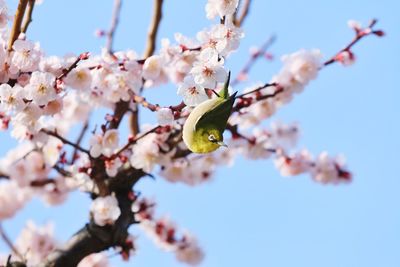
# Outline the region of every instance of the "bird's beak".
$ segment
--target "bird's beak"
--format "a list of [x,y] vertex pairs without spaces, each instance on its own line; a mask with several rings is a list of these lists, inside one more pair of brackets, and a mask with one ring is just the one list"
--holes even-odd
[[220,146],[227,147],[228,147],[224,142],[220,141],[216,143]]

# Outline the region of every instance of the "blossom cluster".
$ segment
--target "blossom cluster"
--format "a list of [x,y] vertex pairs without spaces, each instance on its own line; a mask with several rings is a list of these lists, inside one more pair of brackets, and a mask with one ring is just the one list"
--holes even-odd
[[177,260],[192,265],[197,265],[202,261],[204,254],[197,241],[189,232],[183,232],[181,237],[177,237],[178,228],[171,220],[166,217],[160,218],[154,218],[154,209],[155,203],[145,198],[140,198],[132,206],[132,210],[135,214],[135,219],[140,222],[140,226],[149,237],[163,250],[175,253]]

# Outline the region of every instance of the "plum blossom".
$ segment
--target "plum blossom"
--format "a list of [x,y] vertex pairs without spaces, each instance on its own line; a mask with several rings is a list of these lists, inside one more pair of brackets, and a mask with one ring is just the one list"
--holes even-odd
[[227,25],[219,24],[214,26],[209,30],[205,30],[198,32],[197,37],[203,44],[203,48],[210,48],[214,49],[218,52],[220,56],[225,57],[229,55],[239,47],[240,41],[244,36],[243,31],[239,28],[232,25]]
[[4,0],[1,0],[0,3],[0,29],[1,29],[7,26],[7,23],[9,19],[8,10],[8,9]]
[[312,157],[310,153],[306,150],[302,150],[301,152],[290,156],[283,155],[279,155],[274,161],[276,168],[281,172],[279,173],[283,176],[293,176],[305,173],[311,170],[312,166]]
[[80,69],[75,69],[70,72],[66,77],[64,81],[65,81],[66,85],[79,90],[86,90],[90,89],[92,78],[90,71],[86,68],[78,68]]
[[204,253],[203,251],[197,242],[197,240],[189,233],[185,233],[183,237],[182,242],[178,248],[175,254],[178,261],[188,264],[192,266],[196,266],[198,265],[203,261],[204,257]]
[[218,164],[223,165],[227,165],[231,162],[231,158],[232,154],[229,154],[229,156],[222,157],[226,152],[221,152],[217,153],[213,153],[213,154],[200,157],[194,157],[187,159],[181,159],[173,160],[163,165],[160,172],[161,176],[170,182],[180,182],[186,184],[190,186],[195,186],[200,184],[211,180]]
[[145,61],[143,67],[143,78],[146,79],[156,80],[159,77],[162,70],[163,62],[162,57],[161,57],[157,55],[155,55],[148,57]]
[[149,173],[152,171],[156,164],[160,159],[160,150],[157,138],[157,134],[149,134],[144,138],[140,139],[132,148],[132,154],[130,158],[130,162],[132,167],[139,169],[141,169],[146,172]]
[[178,95],[182,96],[183,97],[183,101],[186,105],[191,106],[195,106],[208,99],[208,97],[204,88],[204,87],[199,85],[194,81],[193,76],[188,75],[190,76],[186,76],[182,84],[178,87],[178,92],[177,90]]
[[94,253],[85,257],[77,266],[78,267],[108,267],[110,266],[108,258],[106,254],[104,253]]
[[140,225],[142,229],[154,242],[158,246],[163,250],[175,253],[177,260],[190,265],[195,266],[199,264],[204,259],[204,254],[195,237],[188,232],[184,232],[181,237],[177,237],[178,228],[169,218],[165,217],[158,219],[153,218],[154,207],[154,203],[144,198],[138,200],[132,207],[132,211],[138,215],[140,215]]
[[206,48],[200,53],[199,57],[199,61],[195,62],[193,67],[190,73],[193,75],[194,81],[195,83],[200,85],[206,88],[212,89],[216,88],[217,83],[225,82],[226,76],[227,78],[227,73],[223,66],[224,62],[223,58],[219,58],[218,53],[214,49],[210,48]]
[[27,40],[16,40],[13,45],[13,50],[14,50],[12,58],[12,64],[22,72],[30,72],[35,71],[38,67],[41,58],[41,54],[40,49],[38,44],[35,44]]
[[34,135],[37,134],[42,127],[42,123],[39,119],[42,114],[42,110],[35,105],[29,104],[20,112],[18,112],[16,116],[12,117],[11,122],[13,126],[13,131],[12,129],[11,135],[17,139],[21,140],[30,138]]
[[[316,49],[308,51],[303,49],[292,54],[283,56],[282,59],[284,66],[280,73],[284,73],[286,71],[290,73],[291,77],[288,81],[293,83],[294,86],[297,83],[304,86],[308,84],[308,82],[316,78],[319,70],[322,65],[321,61],[322,55],[320,51]],[[277,82],[284,87],[288,86],[278,81]]]
[[103,155],[108,157],[111,156],[118,147],[119,143],[119,132],[115,129],[110,129],[105,132],[104,135],[95,134],[91,137],[90,142],[90,153],[92,157],[98,157],[103,154]]
[[207,17],[208,19],[212,19],[218,16],[221,18],[234,14],[235,11],[238,6],[239,1],[237,0],[208,0],[208,1],[205,8]]
[[339,62],[344,66],[348,66],[353,65],[356,59],[355,55],[351,51],[345,50],[336,55],[335,60]]
[[118,202],[115,196],[111,195],[104,197],[97,197],[92,203],[90,209],[91,212],[95,223],[100,226],[103,226],[107,224],[112,224],[117,220],[121,213],[121,211],[118,205]]
[[24,207],[26,203],[30,200],[31,196],[29,189],[21,189],[16,183],[12,182],[2,182],[0,185],[0,206],[2,207],[0,210],[0,221],[6,219],[13,217],[18,211]]
[[11,180],[14,181],[21,187],[29,186],[32,182],[45,179],[51,169],[46,165],[44,157],[42,153],[36,151],[32,151],[26,155],[26,156],[12,164],[10,167],[9,175]]
[[172,125],[174,121],[174,117],[173,112],[170,108],[160,108],[157,112],[157,120],[159,124],[159,125],[164,126],[168,125]]
[[55,249],[57,244],[53,236],[54,229],[53,225],[49,223],[39,228],[33,221],[28,221],[25,227],[21,232],[16,241],[15,245],[17,249],[26,259],[29,267],[37,266],[40,263],[47,257],[49,253]]
[[106,160],[105,163],[106,168],[106,172],[109,177],[114,177],[117,175],[118,171],[118,170],[123,164],[120,158],[116,157],[118,158]]
[[344,159],[340,158],[334,159],[329,156],[327,152],[322,152],[318,157],[315,162],[315,167],[312,173],[313,179],[318,182],[325,184],[330,183],[337,184],[341,182],[351,182],[351,174],[345,169],[344,164]]
[[25,106],[25,102],[23,100],[23,89],[20,85],[16,85],[13,87],[7,84],[1,84],[0,87],[0,110],[3,110],[7,112],[14,111],[18,112],[22,110]]
[[47,72],[40,72],[36,71],[32,73],[32,75],[29,84],[25,88],[27,92],[27,99],[32,100],[36,104],[40,106],[45,105],[57,98],[57,94],[54,87],[55,77],[51,74]]

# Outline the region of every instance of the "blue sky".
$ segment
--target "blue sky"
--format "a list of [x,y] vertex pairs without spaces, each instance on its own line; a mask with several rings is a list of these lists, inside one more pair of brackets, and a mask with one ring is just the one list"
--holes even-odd
[[[291,104],[281,109],[273,118],[286,122],[299,122],[302,132],[299,149],[306,147],[316,154],[325,149],[332,154],[343,153],[354,176],[354,182],[348,185],[326,186],[314,183],[308,176],[282,178],[270,161],[248,161],[240,159],[234,167],[219,169],[213,181],[195,188],[167,183],[161,179],[141,181],[139,188],[145,196],[154,196],[158,202],[158,214],[167,214],[181,226],[196,234],[207,255],[202,267],[238,266],[373,267],[377,266],[394,267],[400,266],[400,208],[400,183],[398,150],[400,146],[400,135],[397,78],[399,67],[400,20],[397,14],[400,6],[396,1],[320,1],[314,0],[292,1],[268,1],[254,0],[250,15],[244,26],[246,35],[238,52],[232,56],[226,65],[236,74],[247,59],[249,46],[260,44],[274,32],[278,38],[271,51],[276,57],[275,62],[258,62],[250,75],[252,81],[268,81],[280,68],[279,56],[304,48],[320,48],[327,59],[349,42],[353,35],[347,24],[348,19],[356,19],[366,24],[370,18],[379,18],[378,26],[388,34],[383,38],[368,37],[355,47],[357,63],[347,69],[335,64],[323,70],[317,80],[312,82]],[[62,55],[69,52],[78,53],[85,51],[99,52],[104,40],[94,38],[93,31],[98,28],[108,28],[112,5],[112,0],[102,1],[88,0],[46,1],[34,11],[34,20],[28,32],[29,38],[39,41],[48,55]],[[11,236],[16,236],[28,217],[39,223],[54,220],[58,239],[65,240],[83,225],[88,216],[89,199],[84,195],[78,193],[73,195],[65,205],[57,208],[47,208],[38,201],[34,201],[12,220],[3,223]],[[206,1],[165,0],[165,11],[159,36],[173,38],[175,31],[190,36],[212,23],[205,18],[204,6]],[[142,51],[151,11],[151,1],[127,1],[123,4],[120,25],[116,33],[115,48]],[[115,266],[181,266],[172,255],[161,251],[151,244],[144,235],[140,235],[138,253],[130,263],[123,263],[116,257],[111,258]],[[145,94],[154,102],[177,103],[176,88],[170,85],[158,90],[150,90]],[[5,133],[0,133],[0,155],[4,154],[13,144]],[[154,121],[154,114],[145,113],[144,121]],[[8,0],[11,6],[15,7],[17,0]],[[131,232],[141,234],[133,227]],[[161,94],[164,101],[157,101]],[[4,250],[4,245],[0,243],[0,250]]]

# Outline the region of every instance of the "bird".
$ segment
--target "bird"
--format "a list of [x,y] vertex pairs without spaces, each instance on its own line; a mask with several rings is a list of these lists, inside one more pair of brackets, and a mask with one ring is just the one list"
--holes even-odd
[[206,100],[195,107],[189,115],[183,126],[183,132],[182,134],[183,140],[189,150],[195,153],[203,154],[213,152],[222,146],[227,147],[227,146],[223,141],[223,133],[226,127],[228,119],[231,114],[237,91],[230,96],[228,90],[230,78],[230,72],[229,72],[223,88],[219,93],[214,92],[217,96],[217,97]]

